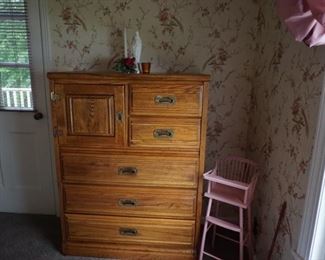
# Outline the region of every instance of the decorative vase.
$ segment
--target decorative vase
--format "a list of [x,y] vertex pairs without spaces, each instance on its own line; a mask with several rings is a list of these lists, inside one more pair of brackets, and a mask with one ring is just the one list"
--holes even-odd
[[[137,30],[132,40],[132,45],[131,47],[132,55],[135,59],[136,64],[138,64],[140,63],[142,48],[142,41],[138,31]],[[139,73],[138,67],[137,69],[137,73]]]

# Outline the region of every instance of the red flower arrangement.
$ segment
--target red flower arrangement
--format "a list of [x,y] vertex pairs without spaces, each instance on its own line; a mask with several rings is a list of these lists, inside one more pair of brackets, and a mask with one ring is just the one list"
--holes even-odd
[[135,58],[133,57],[126,57],[128,58],[123,58],[119,59],[116,61],[114,66],[113,69],[118,72],[131,73],[136,73],[136,65]]

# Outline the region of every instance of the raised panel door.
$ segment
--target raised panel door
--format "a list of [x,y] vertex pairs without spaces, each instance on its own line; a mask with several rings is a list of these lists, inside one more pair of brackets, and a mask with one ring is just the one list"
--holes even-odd
[[55,93],[56,99],[54,102],[54,108],[57,108],[57,125],[55,130],[58,137],[60,145],[65,145],[87,147],[110,147],[123,146],[125,142],[125,106],[124,95],[125,89],[124,85],[93,85],[89,84],[73,85],[68,84],[66,85],[55,85]]

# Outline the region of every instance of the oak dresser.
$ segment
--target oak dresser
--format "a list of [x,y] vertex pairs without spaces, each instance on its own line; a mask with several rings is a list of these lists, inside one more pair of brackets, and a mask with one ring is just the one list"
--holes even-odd
[[200,233],[201,201],[202,195],[202,175],[204,168],[208,90],[208,75],[153,74],[146,75],[128,74],[67,73],[49,73],[52,109],[52,120],[56,154],[56,162],[60,200],[62,236],[62,250],[64,254],[106,257],[121,259],[195,259]]

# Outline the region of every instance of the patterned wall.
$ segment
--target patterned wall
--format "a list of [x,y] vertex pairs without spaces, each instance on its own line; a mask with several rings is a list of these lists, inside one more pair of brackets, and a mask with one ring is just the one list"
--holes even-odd
[[54,70],[110,70],[115,59],[123,55],[123,27],[127,26],[129,40],[138,29],[144,44],[142,60],[152,62],[154,72],[197,72],[211,74],[208,127],[207,168],[211,167],[216,157],[227,154],[244,154],[248,147],[250,156],[261,164],[262,171],[256,203],[259,236],[257,240],[258,259],[264,259],[271,242],[281,204],[285,199],[288,203],[287,215],[278,240],[274,259],[291,259],[290,248],[296,246],[303,209],[308,171],[324,69],[325,47],[309,49],[300,43],[295,43],[290,35],[285,32],[274,11],[273,0],[144,0],[50,0],[49,4],[53,65]]
[[257,19],[257,30],[258,44],[257,53],[260,58],[257,63],[254,72],[254,86],[252,94],[251,111],[251,119],[249,130],[250,155],[261,164],[262,170],[256,204],[260,234],[257,240],[258,259],[266,259],[266,254],[270,245],[279,214],[282,202],[287,201],[287,213],[278,238],[273,259],[293,259],[290,250],[296,248],[299,235],[308,178],[308,171],[311,158],[311,152],[316,124],[325,67],[325,46],[310,49],[302,43],[296,43],[291,35],[285,31],[284,26],[279,20],[275,11],[273,0],[264,0],[258,2],[259,8]]
[[254,6],[250,1],[230,0],[219,1],[211,0],[179,0],[175,1],[165,0],[55,0],[49,1],[50,23],[52,46],[53,66],[55,70],[107,70],[111,68],[114,60],[123,55],[123,27],[127,27],[129,40],[133,36],[135,31],[139,30],[143,43],[143,50],[142,61],[152,61],[154,72],[195,72],[211,74],[208,138],[208,149],[207,164],[209,168],[217,156],[230,153],[235,154],[244,153],[246,147],[248,115],[253,61],[251,58],[254,54],[254,42],[250,32],[255,13]]

